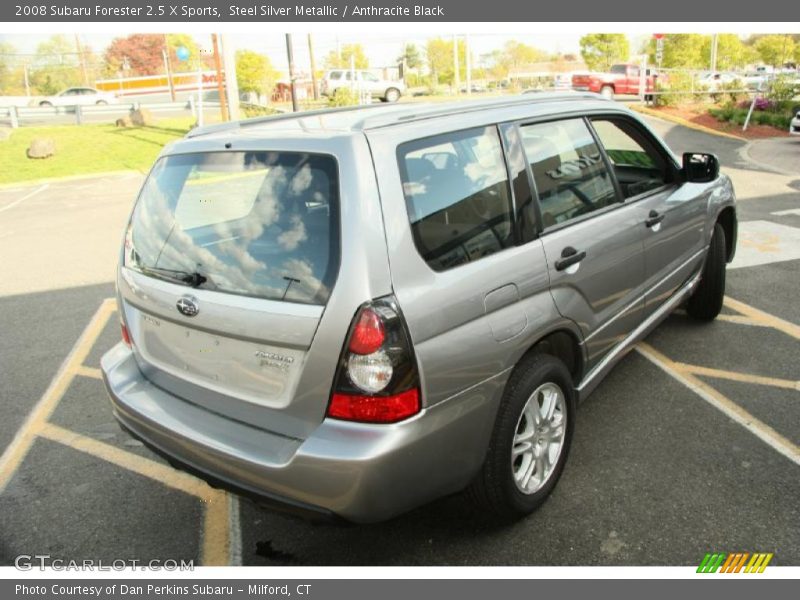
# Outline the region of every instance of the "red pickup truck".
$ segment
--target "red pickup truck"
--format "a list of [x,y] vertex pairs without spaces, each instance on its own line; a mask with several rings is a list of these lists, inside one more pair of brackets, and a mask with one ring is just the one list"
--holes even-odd
[[[615,94],[628,95],[639,94],[641,66],[630,64],[617,64],[612,66],[609,73],[589,73],[572,75],[572,89],[599,93],[608,98],[613,98]],[[655,77],[648,68],[645,81],[645,92],[654,92]]]

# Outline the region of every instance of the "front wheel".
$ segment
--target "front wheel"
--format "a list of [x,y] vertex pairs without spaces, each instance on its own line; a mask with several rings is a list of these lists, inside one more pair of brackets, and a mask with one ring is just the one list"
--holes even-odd
[[390,88],[386,90],[384,97],[385,101],[389,103],[397,102],[400,98],[401,94],[399,90],[395,88]]
[[520,363],[509,380],[498,413],[484,465],[467,492],[477,504],[495,515],[506,519],[519,518],[532,512],[541,505],[553,490],[564,468],[574,430],[576,402],[571,375],[563,362],[550,355],[539,354],[529,356]]
[[101,106],[109,104],[104,100],[98,100],[96,103],[96,105]]
[[689,300],[686,307],[687,313],[693,318],[704,321],[714,320],[720,312],[724,301],[726,277],[726,244],[725,231],[718,222],[715,226],[702,274],[700,283]]
[[41,101],[39,104],[40,107],[46,107],[44,108],[52,107],[53,105],[51,102],[47,101]]

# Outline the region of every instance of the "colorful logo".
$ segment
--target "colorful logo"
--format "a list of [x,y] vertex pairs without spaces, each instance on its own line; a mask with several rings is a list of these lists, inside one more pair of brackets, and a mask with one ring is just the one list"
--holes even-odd
[[769,563],[775,554],[771,553],[753,553],[742,552],[738,553],[706,553],[703,559],[697,569],[696,573],[763,573]]

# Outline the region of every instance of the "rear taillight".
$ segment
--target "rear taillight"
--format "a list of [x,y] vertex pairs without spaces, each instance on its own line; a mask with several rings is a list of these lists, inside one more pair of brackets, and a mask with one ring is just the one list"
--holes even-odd
[[121,322],[121,333],[122,341],[129,347],[133,346],[132,345],[131,339],[126,325]]
[[328,417],[346,420],[375,423],[393,423],[417,414],[421,409],[418,372],[409,336],[397,304],[393,296],[376,300],[361,307],[354,318],[335,377],[333,390],[327,413]]

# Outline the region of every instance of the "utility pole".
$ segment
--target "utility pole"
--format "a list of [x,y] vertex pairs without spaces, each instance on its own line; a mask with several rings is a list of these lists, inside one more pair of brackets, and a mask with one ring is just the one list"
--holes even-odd
[[223,78],[222,66],[219,48],[218,36],[214,33],[211,37],[212,37],[213,56],[216,73],[217,88],[220,103],[221,121],[228,121],[230,117],[228,113]]
[[454,82],[455,94],[459,94],[460,82],[460,73],[458,55],[458,37],[454,33],[453,38],[453,52],[454,74]]
[[84,86],[89,86],[87,71],[86,67],[85,58],[80,41],[79,35],[76,32],[75,37],[76,48],[82,75],[82,79]]
[[710,58],[711,60],[710,69],[713,74],[717,71],[718,53],[718,34],[712,34],[711,47],[711,54]]
[[166,33],[164,36],[164,44],[163,55],[169,90],[172,103],[176,101],[176,97],[173,80],[172,73],[171,61],[169,53],[169,47]]
[[469,35],[468,33],[465,37],[465,49],[466,71],[466,84],[467,96],[471,95],[471,72],[472,68],[471,61],[471,51]]
[[293,112],[297,112],[298,110],[294,64],[292,41],[290,33],[285,34],[286,40],[287,53],[289,72],[291,95]]
[[240,118],[238,85],[236,73],[236,66],[235,45],[229,39],[227,35],[222,35],[220,40],[222,45],[222,50],[224,67],[225,85],[225,90],[227,94],[227,100],[228,112],[230,119],[234,121]]
[[317,83],[316,72],[316,65],[314,52],[313,45],[312,35],[310,32],[307,36],[310,60],[311,75],[313,90],[313,97],[315,101],[319,99],[319,92]]

